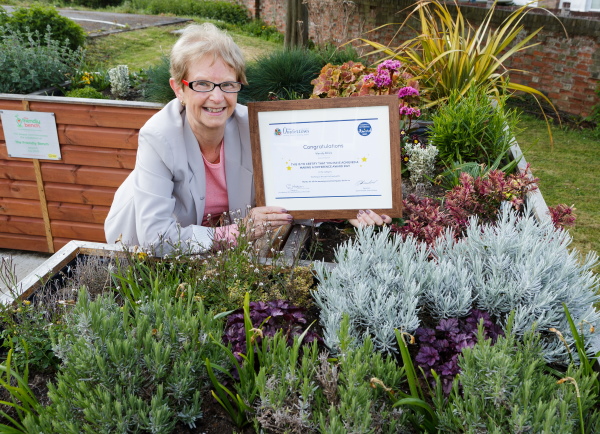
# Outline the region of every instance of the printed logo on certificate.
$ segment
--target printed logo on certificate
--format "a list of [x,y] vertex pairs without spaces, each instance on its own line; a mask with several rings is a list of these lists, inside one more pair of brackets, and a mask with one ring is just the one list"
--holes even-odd
[[401,216],[400,154],[397,97],[378,96],[374,97],[363,97],[270,102],[249,104],[257,205],[274,205],[284,207],[298,218],[350,218],[355,216],[358,209],[370,209],[393,216]]

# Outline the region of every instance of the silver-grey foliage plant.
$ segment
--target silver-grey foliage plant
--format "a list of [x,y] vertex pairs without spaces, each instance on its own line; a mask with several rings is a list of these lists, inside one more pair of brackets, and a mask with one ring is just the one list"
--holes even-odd
[[[419,316],[422,311],[437,319],[466,316],[472,308],[484,310],[505,321],[511,311],[515,311],[513,332],[522,335],[533,328],[544,333],[542,343],[547,362],[567,362],[567,349],[551,328],[558,330],[572,344],[568,323],[563,310],[563,302],[567,306],[576,324],[600,326],[600,315],[594,305],[598,300],[599,278],[591,270],[598,262],[598,255],[591,251],[583,260],[577,251],[568,249],[571,239],[568,232],[554,228],[550,221],[539,223],[527,208],[521,217],[507,204],[502,206],[497,224],[481,224],[473,217],[463,239],[456,242],[450,229],[430,248],[410,237],[403,241],[385,228],[377,232],[372,228],[357,229],[357,239],[341,246],[336,252],[337,267],[330,271],[320,262],[315,267],[320,284],[313,297],[321,310],[321,319],[326,344],[333,349],[338,348],[337,334],[342,314],[349,313],[352,335],[357,338],[371,337],[377,349],[387,351],[395,349],[394,328],[413,333],[420,324]],[[600,338],[587,340],[589,352],[600,351]]]

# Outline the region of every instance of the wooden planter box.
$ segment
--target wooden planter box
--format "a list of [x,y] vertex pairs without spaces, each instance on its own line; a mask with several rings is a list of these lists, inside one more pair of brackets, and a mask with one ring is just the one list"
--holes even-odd
[[[58,277],[60,273],[65,271],[67,267],[75,265],[79,257],[91,256],[100,257],[113,257],[125,253],[123,245],[89,242],[72,240],[40,265],[19,282],[16,289],[19,294],[18,300],[25,300],[31,297],[34,293],[48,282]],[[262,262],[267,263],[271,261],[269,254],[272,247],[281,251],[284,263],[306,266],[310,265],[310,261],[299,260],[298,256],[309,235],[309,229],[301,225],[287,225],[274,233],[268,238],[260,239]],[[5,294],[0,294],[0,302],[9,303],[13,302],[12,298]],[[280,235],[283,242],[279,244]]]
[[134,167],[137,148],[139,130],[150,117],[162,108],[162,104],[137,102],[26,95],[0,94],[0,110],[51,112],[55,114],[62,159],[58,161],[12,158],[8,156],[3,130],[0,126],[0,248],[4,248],[54,253],[72,240],[95,242],[105,242],[103,225],[116,190]]

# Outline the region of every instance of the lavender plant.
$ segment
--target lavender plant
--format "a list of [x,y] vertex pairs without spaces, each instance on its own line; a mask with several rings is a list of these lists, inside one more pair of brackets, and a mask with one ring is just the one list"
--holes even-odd
[[208,357],[218,362],[223,361],[224,355],[218,347],[207,343],[208,334],[221,334],[220,324],[210,312],[205,311],[201,302],[194,300],[192,293],[175,299],[166,291],[140,302],[136,309],[132,309],[128,302],[122,307],[117,304],[113,295],[104,295],[93,301],[82,289],[73,313],[65,318],[66,331],[53,334],[54,352],[63,360],[56,381],[50,385],[48,395],[51,401],[37,421],[30,421],[27,432],[65,432],[65,426],[69,426],[69,432],[171,432],[178,421],[194,428],[195,421],[201,417],[201,390],[206,387],[208,380],[204,370],[204,358]]
[[320,354],[316,343],[305,346],[300,353],[297,337],[291,348],[287,346],[286,338],[279,333],[273,339],[269,338],[270,351],[266,353],[256,381],[259,399],[255,406],[255,427],[257,432],[323,432],[332,433],[367,432],[409,432],[411,412],[393,407],[390,392],[394,393],[403,385],[404,373],[397,365],[394,357],[376,352],[370,339],[356,343],[349,333],[349,316],[344,316],[340,325],[339,341],[341,350],[338,358],[332,360],[325,351]]
[[[509,319],[506,336],[500,336],[493,347],[490,340],[484,339],[483,329],[480,329],[477,345],[464,350],[458,361],[461,372],[454,384],[453,390],[446,405],[438,405],[439,423],[438,428],[443,432],[463,433],[470,432],[536,432],[553,433],[596,432],[600,415],[594,405],[597,398],[594,392],[594,384],[597,374],[587,375],[573,365],[569,366],[563,379],[559,380],[544,369],[545,364],[542,335],[528,331],[519,339],[512,333]],[[565,379],[574,384],[563,384]]]

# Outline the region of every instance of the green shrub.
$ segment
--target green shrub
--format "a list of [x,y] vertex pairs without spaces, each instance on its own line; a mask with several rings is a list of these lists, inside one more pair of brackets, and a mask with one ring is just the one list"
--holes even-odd
[[13,350],[13,361],[16,371],[23,372],[29,367],[40,371],[53,370],[58,366],[59,361],[55,356],[52,350],[46,319],[42,310],[33,306],[29,301],[24,301],[14,308],[3,306],[0,312],[0,326],[2,330],[0,334],[2,347]]
[[86,87],[75,89],[68,91],[65,95],[66,97],[79,98],[106,99],[109,97],[104,96],[102,93],[90,86],[86,86]]
[[476,162],[490,165],[511,146],[513,137],[511,133],[516,131],[518,120],[516,112],[505,107],[505,98],[499,97],[497,107],[487,94],[486,89],[471,87],[464,96],[456,91],[452,92],[447,102],[441,104],[433,118],[433,124],[431,128],[430,143],[438,148],[438,159],[449,168],[454,162]]
[[246,73],[249,84],[239,95],[240,102],[263,101],[271,99],[290,99],[307,98],[312,92],[313,88],[311,81],[318,76],[320,70],[323,66],[319,57],[316,52],[303,49],[293,49],[276,51],[261,57],[248,65]]
[[53,334],[53,342],[57,354],[63,361],[55,383],[49,385],[50,405],[46,407],[37,421],[31,418],[25,420],[29,432],[171,432],[178,421],[193,427],[195,421],[201,417],[202,390],[207,386],[207,375],[203,366],[205,357],[220,363],[224,362],[221,350],[206,341],[209,334],[220,336],[222,329],[212,313],[205,311],[201,302],[195,300],[190,292],[186,296],[173,298],[168,291],[157,291],[133,308],[127,300],[123,307],[116,303],[114,294],[107,294],[92,301],[83,289],[72,314],[65,319],[67,326],[65,332]]
[[572,366],[563,374],[565,378],[569,378],[576,382],[578,389],[572,384],[558,384],[557,378],[547,373],[539,333],[527,333],[521,342],[509,331],[506,336],[500,336],[494,346],[481,335],[474,348],[464,348],[458,362],[462,371],[455,381],[454,388],[447,406],[440,410],[440,427],[442,432],[511,432],[566,433],[585,432],[579,421],[580,408],[587,419],[586,424],[597,425],[598,411],[594,407],[596,397],[591,391],[596,375],[583,376],[579,370]]
[[59,85],[70,79],[83,62],[83,49],[72,50],[65,44],[51,38],[47,32],[43,38],[39,38],[39,33],[21,33],[9,28],[0,28],[0,71],[2,71],[2,80],[0,80],[0,92],[24,94],[55,85]]
[[241,5],[224,1],[216,1],[204,0],[200,1],[178,0],[132,0],[132,5],[135,9],[144,11],[147,13],[156,15],[161,14],[170,14],[194,16],[218,20],[228,23],[238,25],[242,25],[249,22],[249,14],[246,8]]
[[283,43],[284,39],[284,35],[278,30],[276,26],[266,24],[265,22],[259,19],[255,19],[240,26],[238,29],[253,36],[258,37],[265,40],[274,42]]
[[62,43],[68,40],[68,45],[71,50],[75,50],[80,47],[84,46],[86,38],[86,34],[83,28],[72,20],[68,18],[61,16],[53,6],[46,6],[39,4],[35,4],[29,7],[17,8],[10,16],[0,19],[9,27],[21,33],[25,33],[29,30],[36,40],[43,39],[43,35],[47,34],[48,26],[50,30],[51,39]]
[[90,8],[94,9],[98,9],[103,8],[114,6],[119,6],[124,0],[71,0],[73,4],[79,5]]
[[166,56],[162,56],[160,63],[145,70],[147,80],[143,87],[144,100],[148,101],[166,104],[175,97],[174,93],[169,83],[170,75],[170,59]]

